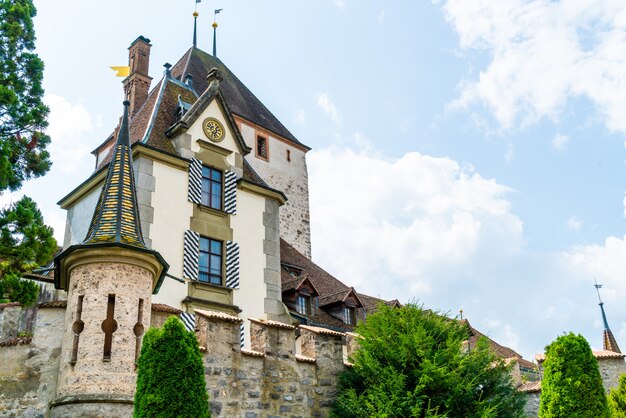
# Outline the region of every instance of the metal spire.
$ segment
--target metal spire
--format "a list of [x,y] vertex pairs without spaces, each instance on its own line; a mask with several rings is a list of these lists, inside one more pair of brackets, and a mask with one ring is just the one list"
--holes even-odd
[[216,30],[218,26],[217,22],[216,21],[216,15],[220,13],[223,9],[215,9],[214,12],[214,21],[212,25],[213,29],[213,56],[217,58],[216,47]]
[[599,290],[602,286],[601,284],[598,284],[596,279],[594,276],[594,286],[597,292],[604,326],[603,337],[603,349],[609,351],[621,353],[620,349],[614,336],[612,332],[609,327],[605,312],[603,306],[604,304],[601,299],[600,295]]
[[198,13],[196,9],[193,14],[194,19],[193,38],[193,47],[196,48],[197,46],[197,18],[199,14]]
[[130,102],[124,101],[124,111],[117,139],[108,171],[88,232],[83,244],[114,243],[126,244],[144,249],[146,248],[141,231],[134,179],[129,130],[129,108]]

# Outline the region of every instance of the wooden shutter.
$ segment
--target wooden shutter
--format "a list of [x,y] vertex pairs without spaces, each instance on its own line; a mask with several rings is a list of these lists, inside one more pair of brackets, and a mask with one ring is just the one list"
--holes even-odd
[[189,167],[189,178],[188,201],[195,203],[201,203],[202,195],[202,163],[200,160],[192,158]]
[[239,244],[227,240],[226,245],[226,286],[232,288],[239,288]]
[[195,330],[196,319],[194,314],[184,313],[184,312],[180,314],[179,315],[179,316],[185,327],[188,331],[192,332],[196,331]]
[[231,214],[236,214],[236,184],[237,178],[235,173],[231,171],[225,171],[224,175],[225,179],[224,189],[225,193],[224,198],[224,212]]
[[198,280],[199,250],[199,245],[200,235],[193,231],[187,230],[184,234],[183,263],[183,277],[194,280]]

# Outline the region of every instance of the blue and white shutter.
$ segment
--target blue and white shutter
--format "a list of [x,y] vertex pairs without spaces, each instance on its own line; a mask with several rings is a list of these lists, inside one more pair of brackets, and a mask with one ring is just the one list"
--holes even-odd
[[225,212],[233,215],[237,213],[236,208],[236,185],[237,177],[235,173],[227,170],[224,174],[225,179],[224,190],[224,210]]
[[232,288],[239,288],[239,244],[235,243],[231,241],[226,241],[226,286]]
[[199,258],[199,247],[200,235],[196,232],[187,229],[184,234],[183,263],[183,277],[194,280],[198,280]]
[[202,193],[202,163],[199,159],[192,158],[189,167],[189,178],[188,201],[195,203],[201,203]]
[[178,314],[185,327],[188,331],[193,332],[195,331],[196,319],[195,314],[183,313]]

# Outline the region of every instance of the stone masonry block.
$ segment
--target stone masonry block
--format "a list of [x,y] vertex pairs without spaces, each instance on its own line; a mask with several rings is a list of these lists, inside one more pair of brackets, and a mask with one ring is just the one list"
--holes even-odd
[[279,243],[274,241],[263,240],[263,251],[266,255],[277,256],[279,255]]
[[139,172],[137,176],[137,181],[136,185],[137,189],[145,189],[150,191],[154,191],[155,189],[155,177],[151,175]]

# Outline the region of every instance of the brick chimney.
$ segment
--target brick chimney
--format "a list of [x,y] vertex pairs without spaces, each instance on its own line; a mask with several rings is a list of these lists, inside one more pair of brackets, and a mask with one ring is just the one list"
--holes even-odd
[[149,71],[149,61],[151,44],[149,39],[140,36],[132,42],[129,48],[129,57],[130,75],[123,81],[125,96],[130,102],[129,112],[132,116],[138,109],[139,110],[147,98],[152,78],[148,75]]

